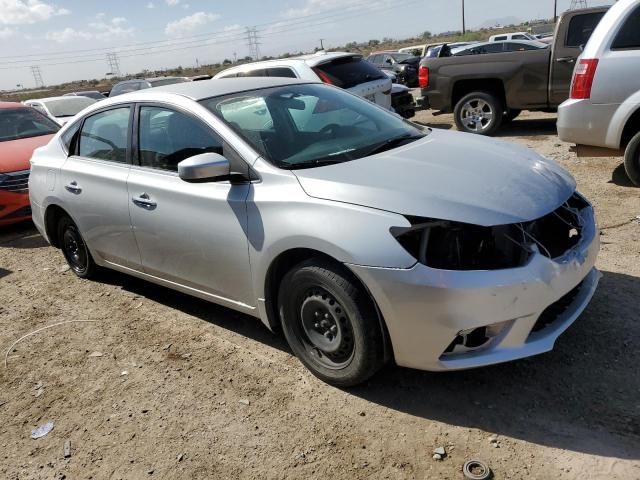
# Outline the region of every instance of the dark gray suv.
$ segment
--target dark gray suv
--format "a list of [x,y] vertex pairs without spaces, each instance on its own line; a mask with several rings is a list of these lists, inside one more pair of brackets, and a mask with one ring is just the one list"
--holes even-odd
[[192,80],[185,77],[155,77],[157,78],[127,80],[117,83],[112,89],[109,95],[111,97],[134,91],[178,83],[188,82]]

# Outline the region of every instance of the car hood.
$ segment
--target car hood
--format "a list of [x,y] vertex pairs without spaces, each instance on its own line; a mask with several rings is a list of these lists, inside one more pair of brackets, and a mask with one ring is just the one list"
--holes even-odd
[[293,171],[305,192],[312,197],[370,207],[406,215],[435,218],[487,226],[524,222],[539,218],[551,212],[568,199],[575,190],[575,182],[571,175],[554,162],[546,159],[526,148],[480,136],[439,130],[434,130],[425,138],[387,152],[344,163],[322,167]]
[[6,173],[24,170],[30,169],[30,159],[35,149],[47,144],[54,134],[0,142],[0,173]]

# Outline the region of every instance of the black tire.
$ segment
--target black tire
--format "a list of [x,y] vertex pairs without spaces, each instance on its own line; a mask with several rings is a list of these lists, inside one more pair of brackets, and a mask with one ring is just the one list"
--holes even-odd
[[[454,111],[454,120],[459,131],[489,136],[493,135],[499,128],[502,124],[504,108],[500,99],[490,93],[480,91],[470,93],[459,100],[455,106]],[[486,117],[489,113],[491,118]]]
[[631,140],[626,147],[624,157],[624,165],[627,175],[633,184],[640,187],[640,132],[638,132]]
[[340,387],[350,387],[364,382],[377,372],[384,364],[384,351],[383,338],[377,313],[372,301],[343,268],[325,261],[312,259],[298,264],[285,275],[280,285],[278,299],[280,316],[285,337],[294,353],[305,366],[316,376],[327,383]]
[[515,109],[509,109],[503,115],[503,122],[509,122],[513,120],[519,116],[521,112],[521,110]]
[[97,267],[92,257],[80,232],[74,222],[67,216],[63,216],[58,223],[58,236],[60,247],[67,262],[70,268],[78,277],[86,279],[93,277],[96,273]]

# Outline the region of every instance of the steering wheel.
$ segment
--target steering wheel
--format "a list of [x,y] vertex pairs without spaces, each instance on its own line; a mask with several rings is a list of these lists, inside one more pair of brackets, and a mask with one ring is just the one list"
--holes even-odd
[[326,125],[320,129],[319,133],[324,134],[326,134],[331,133],[334,137],[336,132],[340,127],[341,126],[335,123],[331,123]]

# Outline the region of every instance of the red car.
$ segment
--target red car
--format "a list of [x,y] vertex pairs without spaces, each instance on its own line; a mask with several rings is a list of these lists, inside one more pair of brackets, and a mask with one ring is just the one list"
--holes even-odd
[[34,150],[39,147],[45,145],[60,128],[57,124],[36,110],[18,103],[0,102],[0,227],[30,219],[31,213],[28,190],[28,183],[30,168],[30,159]]

